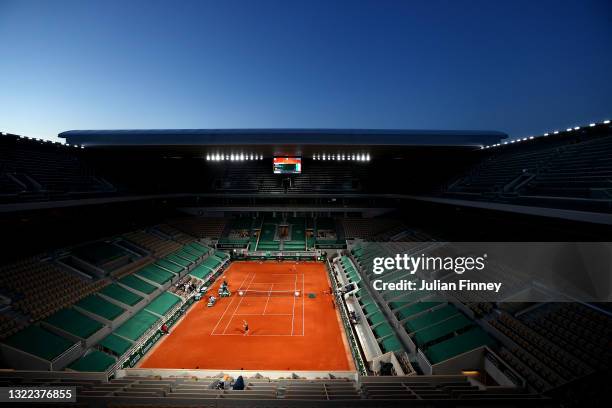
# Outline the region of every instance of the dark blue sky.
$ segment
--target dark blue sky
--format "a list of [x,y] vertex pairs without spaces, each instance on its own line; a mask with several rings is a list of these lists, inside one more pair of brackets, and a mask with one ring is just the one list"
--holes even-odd
[[505,131],[514,136],[535,135],[549,130],[609,119],[612,114],[612,13],[611,0],[593,1],[488,0],[484,1],[264,1],[54,1],[0,0],[0,130],[47,138],[67,129],[110,128],[199,128],[278,127],[492,129]]

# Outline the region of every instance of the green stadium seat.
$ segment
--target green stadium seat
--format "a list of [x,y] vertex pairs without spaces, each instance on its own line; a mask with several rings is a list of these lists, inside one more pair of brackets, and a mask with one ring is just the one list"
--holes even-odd
[[141,310],[115,330],[114,333],[132,341],[136,341],[159,320],[159,317],[145,310]]
[[380,312],[380,308],[374,303],[373,302],[368,304],[363,307],[365,314],[368,315],[375,313]]
[[222,263],[220,259],[215,256],[210,256],[204,260],[204,261],[200,264],[207,267],[212,270],[213,270],[219,267]]
[[410,317],[428,309],[430,309],[442,303],[440,302],[417,302],[398,310],[397,315],[400,320],[402,320]]
[[189,252],[184,249],[182,249],[173,253],[172,255],[179,257],[180,257],[189,261],[192,263],[197,261],[198,260],[200,256],[198,255],[193,254]]
[[142,300],[143,298],[128,290],[121,287],[114,283],[105,287],[98,292],[129,306],[133,306]]
[[174,278],[174,274],[163,269],[155,265],[149,265],[135,272],[135,275],[146,279],[152,282],[162,285],[168,282]]
[[218,257],[219,259],[224,260],[229,258],[229,254],[225,253],[227,252],[219,251],[215,251],[214,254],[214,256]]
[[185,252],[191,254],[196,257],[197,260],[199,258],[202,257],[205,253],[206,252],[198,248],[196,248],[190,245],[186,245],[181,249]]
[[180,297],[168,292],[164,292],[157,297],[146,306],[144,310],[163,316],[173,307],[180,302]]
[[187,267],[191,265],[193,263],[192,262],[185,259],[172,254],[168,255],[164,259],[171,261],[183,267]]
[[146,282],[134,275],[127,275],[118,281],[122,284],[138,291],[145,294],[151,294],[158,288]]
[[209,268],[204,265],[199,265],[191,271],[190,270],[190,275],[194,276],[200,279],[204,279],[207,276],[212,272],[210,268]]
[[393,330],[389,324],[387,323],[383,323],[373,328],[373,330],[377,338],[382,338],[387,336],[391,334],[393,334]]
[[419,316],[409,320],[405,322],[405,327],[408,332],[413,332],[435,324],[441,321],[449,318],[459,313],[455,307],[451,305],[447,305],[441,308],[437,309],[430,312],[419,315]]
[[415,341],[418,346],[423,346],[434,342],[462,329],[463,329],[473,324],[473,322],[461,314],[458,314],[453,317],[437,324],[419,331],[415,335]]
[[403,350],[403,346],[399,339],[394,335],[391,335],[381,341],[381,344],[383,352],[387,353],[388,352],[394,352],[398,351]]
[[94,294],[93,294],[82,299],[78,302],[75,305],[87,311],[95,314],[103,318],[111,321],[115,319],[125,312],[126,310]]
[[155,261],[155,265],[162,267],[176,274],[181,273],[184,269],[184,267],[173,262],[169,261],[165,259],[161,259],[156,262]]
[[470,351],[479,347],[488,345],[489,346],[494,344],[494,342],[480,327],[476,327],[462,334],[434,345],[428,348],[425,353],[432,364],[435,364],[446,360],[457,355]]
[[204,254],[205,253],[209,253],[207,252],[211,249],[210,248],[204,245],[197,242],[191,242],[191,243],[187,245],[190,246],[190,247],[200,251]]
[[104,327],[102,323],[88,317],[71,308],[63,309],[45,319],[44,322],[83,339],[87,339]]
[[133,344],[129,341],[112,333],[111,333],[99,342],[98,345],[103,347],[111,351],[117,355],[121,356],[132,347]]
[[3,341],[4,343],[16,349],[21,350],[48,361],[52,361],[73,346],[74,343],[60,336],[50,332],[36,325],[32,325],[9,337]]
[[104,372],[111,367],[116,363],[115,359],[109,355],[103,352],[96,350],[92,350],[87,354],[74,362],[68,366],[69,369],[82,372]]
[[398,309],[415,302],[419,299],[428,295],[419,291],[414,291],[416,292],[411,292],[391,302],[389,302],[389,306],[394,310]]
[[368,317],[368,319],[372,325],[375,325],[387,321],[386,317],[381,313],[383,312],[378,312]]

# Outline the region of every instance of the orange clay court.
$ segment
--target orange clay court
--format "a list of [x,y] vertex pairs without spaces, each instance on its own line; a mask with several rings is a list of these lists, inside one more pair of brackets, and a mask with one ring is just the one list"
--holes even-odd
[[[333,296],[329,294],[330,286],[325,264],[315,262],[245,262],[234,262],[216,282],[204,297],[192,307],[182,319],[143,360],[139,367],[146,368],[279,370],[346,371],[354,370],[338,314],[333,301]],[[217,296],[218,289],[224,278],[228,283],[232,296],[223,298]],[[219,299],[213,307],[207,307],[208,298],[212,293]],[[245,337],[243,329],[243,320],[248,321],[249,333]],[[248,294],[239,297],[239,289]],[[300,291],[299,296],[295,296],[295,291]]]

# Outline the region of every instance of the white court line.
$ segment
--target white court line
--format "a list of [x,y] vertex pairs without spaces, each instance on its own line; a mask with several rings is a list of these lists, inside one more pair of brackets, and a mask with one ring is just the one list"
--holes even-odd
[[[236,308],[225,327],[223,333],[224,334],[231,323],[236,312],[237,311],[238,311],[241,304],[244,298],[244,296],[241,296],[241,298]],[[257,274],[255,273],[253,273],[253,277],[249,283],[249,284],[245,290],[245,291],[249,289],[249,288],[253,282]],[[242,283],[241,286],[242,288]]]
[[[304,335],[300,335],[282,334],[249,334],[248,338],[249,337],[263,336],[268,337],[304,337]],[[233,334],[229,333],[231,334],[213,334],[216,336],[244,336],[244,334]]]
[[306,275],[302,274],[302,304],[303,302],[302,309],[302,336],[304,336],[305,332],[305,299],[304,301],[305,293],[305,276]]
[[286,283],[288,282],[257,282],[257,284],[266,285],[273,285]]
[[[226,308],[223,314],[210,334],[216,336],[242,336],[245,334],[239,333],[226,333],[227,329],[235,316],[292,316],[292,334],[250,334],[250,336],[281,337],[304,337],[305,333],[305,302],[304,298],[305,294],[305,278],[302,272],[302,334],[295,334],[294,331],[295,307],[295,295],[292,314],[254,314],[244,313],[246,314],[235,313],[238,311],[244,296],[240,300],[235,310],[232,314],[229,321],[226,325],[223,333],[214,333],[232,304],[235,298],[234,296]],[[294,276],[294,292],[298,286],[297,277],[299,273],[295,273],[275,274],[272,275],[287,275]],[[257,273],[253,271],[253,276],[248,285],[244,290],[248,290],[251,286],[256,277]],[[239,290],[243,290],[244,282],[249,279],[250,273],[242,282]],[[259,282],[256,284],[266,284],[273,285],[278,284],[278,282],[270,283],[265,283]],[[265,311],[271,296],[269,295],[266,303]]]
[[[237,313],[233,315],[236,316],[264,316],[264,314],[257,314],[253,313],[239,314]],[[281,314],[267,313],[269,314],[265,314],[265,316],[292,316],[292,314]]]
[[[291,335],[295,334],[294,333],[294,328],[295,310],[295,302],[296,304],[295,297],[296,297],[294,294],[293,298],[292,316],[291,331]],[[297,288],[297,274],[295,274],[294,287],[294,293]]]
[[271,292],[273,289],[274,284],[272,283],[269,292],[268,290],[268,295],[265,306],[263,311],[263,315],[265,315],[266,310],[271,296]]
[[[226,313],[230,306],[232,305],[235,298],[233,296],[231,300],[228,304],[224,312],[219,319],[217,323],[213,329],[211,333],[212,334],[214,334],[215,331],[219,325]],[[241,283],[239,288],[242,288],[242,286],[246,280],[247,280],[250,275],[249,273]]]

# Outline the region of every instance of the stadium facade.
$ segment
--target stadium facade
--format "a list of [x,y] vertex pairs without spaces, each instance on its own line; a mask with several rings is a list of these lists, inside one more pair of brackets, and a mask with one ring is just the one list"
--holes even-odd
[[66,139],[66,143],[74,145],[91,146],[171,146],[182,145],[205,146],[271,146],[276,147],[287,146],[350,146],[354,148],[377,146],[432,146],[455,147],[479,147],[499,143],[508,136],[502,132],[490,131],[462,131],[367,129],[155,129],[151,130],[72,130],[60,133],[58,137]]

